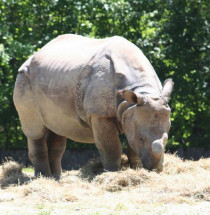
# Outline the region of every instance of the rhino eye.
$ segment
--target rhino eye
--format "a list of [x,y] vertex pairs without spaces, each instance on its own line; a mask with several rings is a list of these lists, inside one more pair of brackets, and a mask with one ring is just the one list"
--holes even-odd
[[141,144],[143,144],[144,143],[143,138],[140,137],[139,139]]

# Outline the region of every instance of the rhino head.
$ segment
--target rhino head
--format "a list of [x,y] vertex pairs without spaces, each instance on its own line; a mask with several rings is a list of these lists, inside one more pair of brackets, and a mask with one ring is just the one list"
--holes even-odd
[[129,103],[134,104],[125,110],[122,115],[122,125],[130,147],[139,157],[144,168],[151,170],[154,169],[161,171],[163,166],[163,161],[165,148],[171,123],[170,120],[170,108],[168,105],[168,100],[170,96],[173,89],[173,83],[171,79],[167,79],[164,84],[161,96],[147,96],[143,94],[136,92],[128,90],[124,90],[120,92],[121,95],[125,101]]

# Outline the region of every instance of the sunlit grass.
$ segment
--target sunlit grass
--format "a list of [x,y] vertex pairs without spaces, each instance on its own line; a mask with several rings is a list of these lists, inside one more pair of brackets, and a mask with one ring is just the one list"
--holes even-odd
[[32,167],[24,167],[23,169],[23,173],[34,173],[34,168]]

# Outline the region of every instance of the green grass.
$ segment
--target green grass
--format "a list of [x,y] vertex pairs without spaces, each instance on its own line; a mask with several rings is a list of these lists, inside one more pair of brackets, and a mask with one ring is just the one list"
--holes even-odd
[[24,167],[22,171],[24,172],[22,173],[34,173],[34,168],[32,167]]

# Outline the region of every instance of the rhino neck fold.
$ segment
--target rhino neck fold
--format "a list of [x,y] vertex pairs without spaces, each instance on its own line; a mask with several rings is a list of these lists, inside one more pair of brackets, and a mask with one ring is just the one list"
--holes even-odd
[[90,75],[92,71],[91,67],[88,65],[85,66],[85,67],[81,69],[77,85],[76,86],[75,92],[74,95],[75,107],[79,117],[86,123],[88,123],[88,121],[85,110],[84,111],[83,103],[86,90],[90,80],[91,75]]
[[120,123],[123,128],[122,121],[122,119],[123,113],[130,107],[135,105],[127,102],[128,101],[124,101],[120,103],[117,108],[117,119]]

